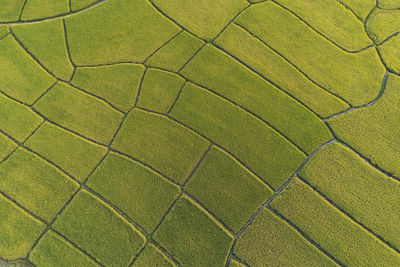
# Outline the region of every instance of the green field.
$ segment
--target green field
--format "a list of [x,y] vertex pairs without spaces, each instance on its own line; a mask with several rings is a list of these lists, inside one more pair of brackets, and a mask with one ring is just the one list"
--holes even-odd
[[0,266],[59,267],[125,266],[146,267],[161,266],[230,267],[293,266],[400,266],[400,0],[4,0],[0,0]]

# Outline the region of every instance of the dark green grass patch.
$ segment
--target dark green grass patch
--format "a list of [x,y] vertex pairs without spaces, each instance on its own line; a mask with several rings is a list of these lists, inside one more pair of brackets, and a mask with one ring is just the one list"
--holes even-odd
[[107,157],[88,180],[87,185],[126,213],[130,218],[141,226],[147,231],[151,233],[154,229],[173,202],[179,196],[179,188],[152,171],[138,163],[114,153],[110,153]]
[[305,158],[304,154],[287,141],[278,133],[255,117],[220,97],[190,83],[188,83],[184,88],[174,108],[172,109],[171,116],[189,126],[208,137],[215,143],[221,146],[229,151],[238,158],[249,168],[275,189],[279,188],[294,172]]
[[74,192],[78,189],[78,184],[50,165],[33,154],[23,149],[17,149],[4,163],[0,165],[0,187],[2,191],[32,212],[43,219],[49,222],[58,212],[70,198]]
[[169,252],[182,264],[186,266],[223,266],[228,256],[229,251],[233,241],[233,237],[227,232],[215,221],[206,214],[197,205],[187,198],[183,196],[175,205],[168,214],[163,222],[154,235],[154,239]]
[[144,237],[131,225],[123,218],[99,199],[86,191],[81,191],[76,196],[61,216],[57,219],[53,225],[54,229],[60,232],[80,247],[92,255],[103,264],[109,266],[126,266],[130,263],[134,256],[144,245]]
[[188,177],[197,164],[209,145],[207,141],[195,133],[167,118],[157,114],[135,109],[129,114],[124,123],[112,146],[116,150],[123,152],[135,158],[140,160],[154,168],[178,183],[182,184]]
[[270,210],[264,209],[256,218],[253,222],[238,239],[235,248],[235,254],[251,266],[263,266],[267,263],[271,266],[336,266],[336,264],[310,243],[293,228],[287,223],[271,212]]
[[114,109],[105,102],[76,89],[65,83],[57,83],[53,88],[34,105],[35,110],[48,118],[48,119],[82,135],[103,144],[108,144],[111,140],[119,126],[123,118],[123,114]]
[[185,80],[176,74],[156,69],[148,69],[144,78],[138,103],[138,107],[157,112],[165,114],[169,111],[178,95],[180,90],[185,82]]
[[37,266],[50,267],[55,267],[53,266],[62,267],[81,266],[84,267],[94,267],[99,266],[87,256],[82,252],[76,248],[66,240],[57,234],[53,231],[49,230],[40,240],[33,250],[29,257],[30,261]]
[[29,215],[24,211],[2,195],[0,195],[0,257],[10,260],[26,257],[29,251],[37,239],[45,228],[45,225]]
[[86,91],[102,98],[108,101],[116,107],[126,112],[134,105],[138,92],[141,79],[145,69],[143,65],[133,64],[115,64],[117,65],[112,65],[96,67],[78,67],[71,82],[74,85]]
[[264,184],[256,177],[240,165],[240,163],[218,148],[213,147],[202,162],[198,169],[191,178],[186,187],[187,192],[191,194],[207,208],[211,211],[227,225],[237,233],[251,216],[273,193],[271,189]]
[[395,266],[400,264],[400,255],[357,224],[326,201],[308,186],[296,178],[289,185],[279,196],[272,201],[271,206],[286,218],[302,230],[307,235],[329,253],[345,265],[361,266],[366,265],[377,266],[384,262],[389,266]]
[[27,141],[26,146],[38,153],[42,156],[59,166],[79,180],[82,181],[86,178],[106,153],[107,149],[87,141],[62,129],[45,122],[38,131]]

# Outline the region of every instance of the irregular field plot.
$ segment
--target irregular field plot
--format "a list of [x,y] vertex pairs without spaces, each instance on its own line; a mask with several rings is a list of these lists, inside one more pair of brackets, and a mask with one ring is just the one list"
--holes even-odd
[[142,267],[165,266],[201,267],[316,266],[400,266],[400,5],[398,0],[197,0],[0,0],[0,266],[130,266]]

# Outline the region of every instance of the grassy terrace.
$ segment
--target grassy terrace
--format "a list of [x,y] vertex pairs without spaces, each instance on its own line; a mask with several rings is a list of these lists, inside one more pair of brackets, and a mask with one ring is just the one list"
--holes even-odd
[[0,266],[133,266],[138,267],[171,266],[249,267],[270,266],[400,266],[400,1],[395,0],[85,0],[0,0]]

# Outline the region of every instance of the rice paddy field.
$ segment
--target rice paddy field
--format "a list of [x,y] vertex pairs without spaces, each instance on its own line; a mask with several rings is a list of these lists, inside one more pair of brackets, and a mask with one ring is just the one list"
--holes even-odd
[[115,266],[154,267],[163,266],[236,267],[263,266],[400,266],[400,0],[26,0],[0,0],[0,266],[76,267]]

